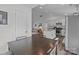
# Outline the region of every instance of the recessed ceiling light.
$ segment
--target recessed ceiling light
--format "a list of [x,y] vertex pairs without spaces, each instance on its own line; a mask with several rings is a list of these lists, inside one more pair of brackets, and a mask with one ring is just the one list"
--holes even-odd
[[40,6],[39,8],[42,9],[44,7]]
[[45,4],[40,4],[40,7],[38,8],[42,9],[43,8]]

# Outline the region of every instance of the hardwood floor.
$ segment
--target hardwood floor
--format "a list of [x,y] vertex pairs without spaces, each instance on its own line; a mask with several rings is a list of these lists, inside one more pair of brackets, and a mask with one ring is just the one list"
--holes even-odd
[[47,51],[51,48],[53,48],[56,41],[57,40],[52,39],[44,38],[46,37],[41,37],[37,34],[33,34],[35,35],[32,35],[32,46],[33,54],[38,54],[38,52],[43,52],[43,54],[47,54]]
[[[50,51],[48,54],[47,51],[50,50],[51,47],[53,49],[55,46],[56,41],[57,42],[54,37],[54,39],[50,39],[37,35],[39,34],[35,34],[33,35],[31,36],[33,37],[26,38],[19,40],[11,42],[8,43],[9,50],[13,53],[11,54],[18,55],[39,55],[40,54],[45,55],[49,55]],[[65,37],[60,37],[61,40],[60,41]]]

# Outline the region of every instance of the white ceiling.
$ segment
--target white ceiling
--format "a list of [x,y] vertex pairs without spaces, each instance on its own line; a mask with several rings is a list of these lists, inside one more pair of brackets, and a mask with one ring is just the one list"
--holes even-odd
[[25,8],[26,7],[33,8],[39,5],[37,4],[23,4]]
[[[37,12],[50,14],[62,16],[68,14],[70,14],[76,12],[76,7],[79,7],[79,5],[78,4],[72,5],[74,4],[48,4],[44,5],[39,5],[32,9]],[[40,8],[41,7],[43,8]]]

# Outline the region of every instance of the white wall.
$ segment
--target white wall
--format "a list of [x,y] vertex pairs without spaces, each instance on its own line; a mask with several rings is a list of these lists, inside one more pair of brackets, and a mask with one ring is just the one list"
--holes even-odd
[[25,36],[29,37],[30,35],[31,37],[31,21],[32,23],[31,18],[32,18],[31,15],[32,14],[31,11],[32,13],[31,8],[26,8],[28,7],[23,8],[19,7],[21,8],[16,8],[16,37]]
[[78,54],[79,52],[79,16],[69,16],[68,21],[68,44],[69,48],[73,49],[77,49],[76,50],[78,49],[78,52],[77,50]]
[[8,47],[7,43],[8,41],[12,41],[15,40],[15,9],[11,7],[13,6],[2,5],[0,5],[0,10],[5,11],[9,12],[8,13],[8,25],[0,25],[0,53],[4,53],[4,52],[8,51]]
[[16,37],[22,36],[26,35],[25,31],[27,31],[28,36],[27,34],[28,37],[31,36],[31,8],[29,8],[19,5],[0,5],[0,10],[3,11],[7,11],[8,13],[8,25],[0,25],[0,54],[3,53],[4,53],[8,51],[8,43],[7,45],[8,42],[16,40]]

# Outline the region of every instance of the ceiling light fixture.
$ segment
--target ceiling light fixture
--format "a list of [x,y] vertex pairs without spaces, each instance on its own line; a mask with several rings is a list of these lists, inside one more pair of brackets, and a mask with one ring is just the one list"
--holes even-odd
[[42,9],[44,7],[40,6],[39,8]]
[[43,6],[44,8],[45,4],[40,4],[40,7],[38,8],[43,9]]

